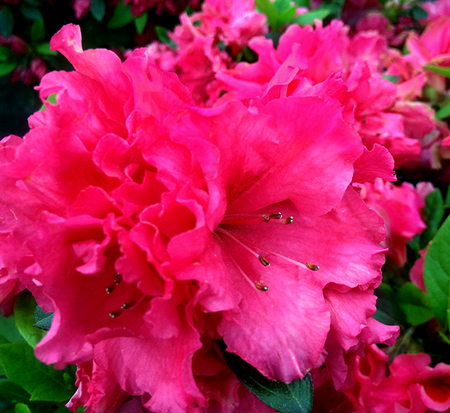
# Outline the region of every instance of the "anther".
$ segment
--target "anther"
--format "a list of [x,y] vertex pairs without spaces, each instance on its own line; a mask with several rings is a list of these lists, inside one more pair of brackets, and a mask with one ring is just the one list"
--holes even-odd
[[111,318],[115,318],[121,315],[122,313],[122,309],[120,309],[112,311],[109,315]]
[[279,213],[273,213],[269,215],[270,218],[275,219],[281,219],[282,217],[282,216],[281,212],[277,212]]
[[122,304],[121,308],[124,309],[128,309],[132,307],[136,304],[136,300],[132,300],[132,301]]
[[123,279],[122,275],[119,273],[115,273],[114,278],[114,283],[117,285],[121,283]]
[[114,290],[116,288],[116,284],[110,284],[106,289],[106,293],[109,294],[111,294]]
[[284,224],[289,224],[293,222],[294,218],[291,216],[289,217],[284,219],[283,218],[281,222]]
[[308,269],[312,271],[317,271],[319,268],[319,266],[308,262],[305,264]]
[[261,291],[268,291],[268,286],[266,286],[257,281],[255,283],[256,288]]
[[258,258],[258,259],[260,262],[262,264],[267,267],[268,265],[269,267],[270,263],[264,256],[259,255]]
[[264,222],[269,222],[270,220],[270,216],[266,214],[262,214],[261,217]]

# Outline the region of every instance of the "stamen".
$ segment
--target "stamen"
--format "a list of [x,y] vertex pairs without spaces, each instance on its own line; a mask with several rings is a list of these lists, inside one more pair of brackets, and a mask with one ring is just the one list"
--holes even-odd
[[319,268],[319,266],[308,262],[306,263],[306,267],[312,271],[317,271]]
[[122,304],[121,308],[124,309],[129,309],[135,305],[136,304],[136,300],[132,300],[132,301]]
[[122,313],[122,309],[120,309],[112,311],[109,315],[111,318],[115,318],[121,315]]
[[257,281],[255,283],[256,288],[261,291],[268,291],[268,286],[266,286]]
[[282,217],[282,213],[280,212],[276,213],[273,213],[269,215],[270,218],[275,219],[281,219]]
[[114,283],[117,285],[121,283],[123,279],[122,275],[119,273],[115,273],[114,278]]
[[265,265],[260,259],[260,255],[243,243],[238,239],[232,235],[231,236],[230,232],[223,229],[219,227],[217,227],[215,231],[220,232],[226,235],[232,239],[247,250],[248,251],[257,258],[258,258],[263,265]]
[[267,259],[267,258],[264,257],[260,255],[259,254],[258,259],[261,263],[262,264],[267,267],[268,265],[269,267],[270,263]]
[[257,224],[261,223],[261,219],[264,222],[268,222],[272,219],[282,219],[282,215],[279,211],[278,213],[264,214],[259,215],[257,214],[238,214],[226,215],[222,220],[221,225],[248,225]]
[[[251,280],[234,259],[231,254],[229,254],[231,259],[235,265],[238,270],[247,282],[257,291],[261,291],[257,286],[257,282],[252,282]],[[227,250],[229,249],[226,246],[217,234],[214,234],[217,241]],[[218,229],[217,227],[216,230]]]
[[106,293],[108,294],[111,294],[114,290],[116,288],[116,284],[112,283],[114,284],[110,284],[106,289]]
[[292,223],[294,219],[292,216],[289,217],[281,220],[282,223],[287,225],[288,224]]

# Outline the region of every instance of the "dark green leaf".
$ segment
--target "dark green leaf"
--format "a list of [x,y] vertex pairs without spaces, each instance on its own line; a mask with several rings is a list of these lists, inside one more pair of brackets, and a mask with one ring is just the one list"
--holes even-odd
[[45,33],[45,29],[44,22],[43,20],[39,20],[34,22],[31,28],[31,32],[32,44],[36,44],[40,42],[44,39]]
[[17,403],[15,407],[15,413],[32,413],[30,409],[26,404],[22,403]]
[[295,3],[297,7],[303,7],[310,8],[310,0],[295,0]]
[[446,209],[450,208],[450,184],[447,190],[447,193],[444,206]]
[[168,29],[164,27],[160,26],[155,26],[155,30],[159,40],[162,43],[167,44],[174,49],[177,49],[177,46],[172,39],[171,40],[168,34]]
[[444,106],[436,112],[435,117],[440,120],[443,119],[448,118],[450,115],[450,104],[448,104]]
[[313,385],[311,377],[309,373],[301,380],[295,380],[288,384],[278,381],[270,380],[264,376],[255,368],[241,359],[237,354],[227,352],[225,345],[221,339],[218,343],[224,357],[231,369],[244,386],[270,407],[281,413],[308,413],[312,411],[313,403]]
[[[52,319],[53,321],[53,313],[45,313],[40,306],[37,306],[35,311],[34,318],[34,326],[40,329],[48,331],[51,327]],[[51,94],[47,99],[50,103],[55,103],[50,99],[54,99]]]
[[9,343],[14,342],[21,341],[25,340],[23,338],[17,329],[14,318],[14,316],[6,317],[8,318],[2,316],[1,314],[0,319],[0,333],[4,338],[8,340]]
[[25,403],[30,401],[30,394],[26,391],[19,385],[9,380],[2,380],[0,383],[0,396],[11,401],[16,402],[21,402]]
[[0,77],[3,76],[4,76],[10,73],[16,68],[18,64],[15,62],[9,62],[3,63],[5,62],[0,62]]
[[325,9],[319,9],[300,15],[292,21],[293,24],[297,24],[301,26],[311,25],[313,24],[315,19],[323,20],[325,18],[330,14],[330,11]]
[[424,279],[427,292],[429,298],[435,314],[440,324],[445,327],[447,323],[447,311],[450,307],[449,302],[450,274],[450,217],[448,217],[435,236],[429,247],[425,257],[424,270]]
[[14,309],[16,325],[19,331],[28,343],[28,344],[34,348],[42,339],[45,335],[45,331],[34,326],[35,313],[36,309],[36,302],[30,292],[24,289],[18,296]]
[[390,82],[394,84],[397,84],[399,81],[401,77],[396,75],[382,75],[382,78],[389,81]]
[[12,57],[12,53],[10,48],[6,46],[0,46],[0,62],[5,62],[11,59]]
[[20,3],[20,11],[21,13],[26,19],[35,21],[42,20],[43,18],[41,13],[39,9],[34,7],[31,7],[24,3]]
[[122,27],[132,22],[135,18],[131,12],[131,6],[125,5],[122,0],[116,7],[112,16],[108,23],[107,28],[117,28]]
[[46,365],[35,358],[33,350],[26,342],[17,342],[16,343],[4,344],[0,345],[0,361],[9,380],[13,381],[24,388],[27,392],[31,394],[31,400],[40,401],[56,401],[65,402],[72,396],[73,390],[67,387],[63,378],[63,371],[55,369],[51,366]]
[[398,304],[405,314],[408,323],[412,325],[419,325],[428,321],[435,316],[431,306],[430,301],[423,291],[411,282],[407,282],[402,285],[397,293],[397,302]]
[[410,9],[411,11],[411,15],[415,20],[419,20],[424,19],[428,17],[428,13],[422,7],[418,6],[414,6]]
[[281,26],[279,19],[279,14],[277,10],[273,4],[270,0],[255,0],[255,5],[258,10],[264,14],[265,14],[269,22],[269,24],[274,32],[278,32],[278,31]]
[[425,214],[427,227],[420,236],[420,242],[421,248],[425,248],[429,242],[434,236],[439,228],[444,215],[444,201],[440,189],[436,189],[436,190],[429,194],[426,199],[426,203],[424,211]]
[[99,23],[103,19],[105,12],[106,7],[105,2],[104,0],[91,0],[91,13],[95,20],[99,21]]
[[[279,14],[281,14],[290,9],[293,8],[293,7],[290,0],[274,0],[273,3],[274,6],[278,13]],[[294,8],[295,10],[295,5]]]
[[384,324],[389,325],[400,325],[404,323],[404,316],[402,311],[398,305],[396,301],[396,296],[394,291],[391,286],[383,282],[375,291],[375,295],[377,296],[377,304],[376,302],[377,311],[373,317],[378,321]]
[[440,66],[425,65],[424,68],[431,71],[439,74],[450,78],[450,68],[438,67]]
[[40,7],[41,5],[41,4],[40,0],[22,0],[23,2],[32,7]]
[[13,30],[14,24],[14,17],[9,7],[5,5],[4,5],[2,9],[0,11],[0,33],[3,37],[8,38],[11,34]]
[[148,12],[147,12],[145,13],[144,13],[140,16],[135,18],[134,22],[136,30],[139,34],[142,34],[146,25],[148,18]]

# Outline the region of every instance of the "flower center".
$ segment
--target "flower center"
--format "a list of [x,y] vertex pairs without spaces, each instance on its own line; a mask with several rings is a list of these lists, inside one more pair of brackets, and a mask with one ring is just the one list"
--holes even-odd
[[[124,310],[126,310],[131,309],[135,307],[143,300],[145,296],[143,294],[139,299],[135,300],[131,300],[127,302],[124,302],[119,309],[114,310],[108,315],[112,318],[115,318],[121,315]],[[112,293],[119,285],[122,282],[123,278],[121,274],[119,273],[115,273],[114,276],[114,282],[109,285],[105,290],[108,295]]]
[[228,251],[232,260],[236,266],[238,270],[254,289],[258,291],[268,291],[269,287],[261,280],[254,280],[246,274],[233,257],[226,245],[222,237],[227,237],[251,254],[265,267],[269,266],[270,262],[260,251],[273,255],[299,267],[313,271],[317,271],[320,267],[309,262],[302,263],[283,255],[256,244],[248,239],[238,236],[232,232],[233,226],[265,224],[270,222],[283,225],[291,224],[295,219],[291,216],[284,219],[281,212],[267,214],[235,214],[225,215],[222,221],[214,232],[216,241]]

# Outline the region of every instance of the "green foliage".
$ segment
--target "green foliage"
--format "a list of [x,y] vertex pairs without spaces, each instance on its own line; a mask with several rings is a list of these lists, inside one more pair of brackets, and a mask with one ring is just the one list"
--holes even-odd
[[412,325],[420,325],[430,320],[434,315],[429,299],[426,294],[411,282],[407,282],[401,286],[397,293],[397,303],[404,313],[406,317],[407,322]]
[[396,294],[392,287],[389,284],[383,283],[374,291],[377,297],[377,310],[373,318],[382,323],[386,325],[402,325],[406,322],[404,313],[397,303]]
[[11,10],[10,9],[7,5],[4,5],[2,9],[0,11],[0,33],[3,37],[8,38],[11,34],[13,30],[14,24],[14,17]]
[[427,292],[429,298],[433,309],[440,324],[445,328],[448,324],[448,311],[450,308],[449,296],[450,282],[450,218],[449,216],[436,234],[428,249],[425,259],[424,268],[424,279]]
[[448,118],[450,115],[450,103],[449,103],[440,108],[435,114],[436,118],[439,119],[439,120]]
[[19,5],[21,14],[27,19],[30,20],[36,21],[43,20],[43,17],[41,12],[39,8],[28,5],[24,2],[20,2]]
[[390,82],[394,84],[397,84],[399,81],[401,77],[397,75],[382,75],[382,77],[384,80],[388,80]]
[[450,68],[446,68],[437,66],[429,65],[425,65],[424,68],[433,72],[444,76],[450,78]]
[[311,25],[313,24],[315,19],[323,20],[325,18],[330,14],[330,10],[324,9],[317,9],[299,16],[292,21],[292,23],[300,25],[300,26]]
[[45,335],[45,331],[34,326],[36,303],[31,293],[26,290],[20,293],[17,299],[14,309],[16,325],[21,334],[28,343],[28,344],[34,348]]
[[255,368],[241,359],[240,357],[235,354],[227,352],[223,340],[218,343],[224,357],[231,369],[244,386],[268,406],[281,413],[308,413],[312,411],[313,403],[313,385],[311,377],[309,373],[301,380],[295,380],[290,383],[286,383],[270,380],[264,376]]
[[122,0],[116,7],[112,16],[108,23],[107,27],[112,29],[113,28],[117,28],[122,27],[132,22],[135,18],[131,12],[131,6],[125,5]]
[[140,16],[135,18],[134,21],[135,26],[136,30],[139,34],[142,34],[146,25],[148,18],[148,12],[144,13]]
[[106,5],[104,0],[91,0],[91,6],[90,4],[91,13],[95,20],[101,22],[105,14]]
[[255,0],[255,5],[258,10],[266,15],[270,26],[273,32],[277,32],[285,25],[289,22],[295,17],[296,7],[291,5],[290,1],[284,0],[275,0],[273,3],[269,0]]
[[177,46],[174,41],[170,38],[168,34],[168,30],[164,27],[160,26],[155,26],[155,30],[159,40],[162,43],[167,44],[172,48],[176,50]]
[[34,315],[34,326],[38,328],[46,331],[50,330],[53,319],[53,313],[45,313],[40,306],[37,306]]

